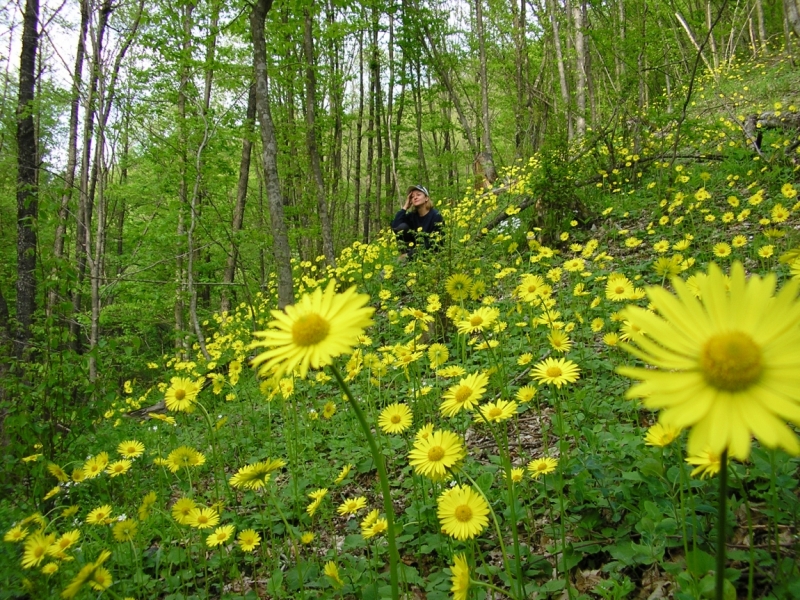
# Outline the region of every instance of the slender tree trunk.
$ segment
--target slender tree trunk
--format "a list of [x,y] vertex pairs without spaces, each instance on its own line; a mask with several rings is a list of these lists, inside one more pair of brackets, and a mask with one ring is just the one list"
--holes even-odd
[[315,60],[313,41],[313,26],[311,12],[313,1],[311,6],[304,9],[304,41],[303,46],[306,64],[306,141],[311,165],[312,175],[316,186],[317,208],[322,236],[323,253],[329,266],[335,267],[335,256],[331,223],[328,212],[325,184],[323,179],[321,163],[319,154],[316,127],[316,83]]
[[363,29],[359,29],[359,44],[358,48],[359,66],[359,95],[358,114],[356,124],[356,142],[354,176],[354,211],[353,225],[354,238],[358,238],[360,219],[361,175],[363,114],[364,110],[364,72],[363,49]]
[[230,310],[230,296],[228,288],[234,281],[236,264],[238,257],[238,236],[242,229],[248,188],[252,146],[252,136],[254,124],[256,99],[255,94],[255,86],[251,84],[248,96],[248,101],[242,139],[242,150],[241,154],[235,206],[233,212],[231,234],[231,249],[227,256],[226,265],[223,275],[223,288],[221,304],[221,311],[226,312]]
[[626,57],[625,44],[627,24],[625,10],[625,0],[617,0],[618,6],[618,23],[617,32],[619,39],[619,44],[614,54],[616,67],[617,85],[617,90],[623,90],[625,85]]
[[[800,37],[800,0],[783,0],[785,15],[785,20],[789,27],[794,33],[795,36]],[[791,48],[790,36],[787,36],[787,48]]]
[[417,156],[418,164],[415,179],[429,183],[429,174],[424,150],[423,139],[423,124],[422,126],[423,111],[421,93],[421,66],[418,59],[415,64],[415,84],[412,91],[414,96],[415,104],[416,137],[417,143]]
[[473,131],[454,86],[447,67],[444,63],[433,41],[433,39],[427,25],[423,24],[424,35],[420,37],[420,41],[423,48],[428,55],[431,65],[435,71],[438,78],[445,86],[455,109],[465,137],[474,156],[478,153],[478,146]]
[[[73,78],[72,96],[70,104],[70,111],[67,165],[65,170],[64,189],[59,210],[58,222],[54,238],[54,256],[57,264],[64,255],[65,236],[69,214],[69,205],[72,199],[77,163],[77,151],[78,121],[81,93],[82,70],[85,57],[85,43],[89,19],[89,13],[88,0],[80,0],[81,19]],[[54,287],[49,290],[48,299],[47,314],[51,314],[58,299],[58,289]],[[55,277],[58,269],[58,263],[50,274]]]
[[572,8],[575,33],[576,83],[576,134],[579,139],[585,137],[586,131],[586,89],[587,85],[586,68],[585,28],[584,17],[585,5],[582,0],[576,0]]
[[371,43],[370,55],[369,106],[367,133],[367,151],[366,174],[366,180],[363,211],[364,213],[364,222],[363,239],[364,243],[368,243],[370,238],[371,201],[374,154],[374,128],[376,115],[375,84],[374,79],[375,71],[372,67],[372,62],[375,53]]
[[192,38],[191,34],[193,25],[192,14],[195,6],[187,1],[182,8],[183,41],[182,46],[182,68],[177,100],[179,125],[179,177],[179,203],[176,239],[176,294],[174,310],[174,326],[175,334],[174,345],[177,354],[188,352],[188,342],[185,335],[185,315],[186,275],[184,263],[184,258],[186,251],[186,244],[185,213],[189,204],[188,191],[188,136],[186,119],[187,115],[187,98],[190,74],[188,63],[192,47]]
[[262,145],[262,156],[268,203],[271,220],[273,240],[273,250],[276,262],[278,295],[278,304],[281,309],[294,302],[294,298],[289,241],[284,216],[284,208],[277,165],[277,143],[269,103],[265,39],[264,35],[266,15],[272,6],[272,0],[256,0],[253,5],[250,20],[254,54],[254,65],[256,92],[256,112],[259,122]]
[[706,25],[709,32],[709,40],[715,72],[719,67],[719,59],[715,35],[711,30],[712,24],[712,12],[710,0],[706,0]]
[[489,83],[488,82],[487,61],[485,43],[485,36],[483,20],[482,0],[475,0],[477,34],[479,43],[479,71],[481,94],[481,112],[483,156],[481,160],[485,179],[492,185],[497,177],[493,159],[493,152],[491,140],[490,115],[488,92]]
[[379,231],[380,226],[382,203],[382,174],[384,158],[383,137],[384,132],[383,121],[384,112],[380,74],[380,59],[378,43],[379,25],[379,12],[376,6],[372,9],[372,18],[373,22],[372,29],[372,54],[371,63],[375,116],[374,120],[375,128],[376,155],[374,180],[375,184],[374,231]]
[[525,129],[524,120],[527,84],[528,66],[526,36],[526,0],[520,0],[519,7],[516,0],[512,0],[510,5],[512,10],[514,44],[515,48],[515,76],[516,100],[514,112],[515,122],[515,156],[518,158],[522,157],[524,152],[523,147],[525,140]]
[[562,102],[564,107],[568,131],[568,141],[574,137],[570,98],[564,59],[561,42],[560,35],[556,0],[548,0],[549,5],[550,21],[553,34],[554,46],[556,58]]
[[19,85],[16,119],[17,159],[17,254],[16,311],[17,325],[15,355],[21,359],[30,343],[32,334],[31,330],[36,304],[37,282],[36,278],[37,240],[36,224],[38,216],[37,142],[34,125],[34,102],[36,79],[36,61],[39,38],[38,24],[39,0],[26,0],[23,19],[22,45],[20,54]]
[[755,0],[756,17],[758,30],[759,46],[762,53],[767,51],[767,37],[765,25],[763,5],[762,0]]
[[[100,289],[104,273],[107,215],[106,194],[108,171],[105,163],[106,129],[115,97],[116,86],[122,61],[136,34],[143,8],[144,0],[140,0],[138,11],[114,61],[109,78],[99,77],[98,111],[99,113],[93,169],[97,199],[96,231],[93,257],[87,256],[90,270],[91,306],[90,333],[90,349],[97,348],[100,332],[99,326],[101,306]],[[90,351],[88,361],[90,382],[97,380],[97,354]],[[87,220],[87,249],[90,245],[88,225],[92,223],[90,216]]]

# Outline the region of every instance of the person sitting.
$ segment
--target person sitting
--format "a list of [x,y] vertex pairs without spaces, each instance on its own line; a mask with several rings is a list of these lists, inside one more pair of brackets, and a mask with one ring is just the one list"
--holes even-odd
[[414,185],[408,188],[405,202],[392,221],[392,229],[397,235],[398,243],[401,247],[401,256],[413,256],[417,248],[421,245],[430,250],[436,250],[440,247],[443,236],[444,221],[442,216],[433,206],[427,190],[424,186]]

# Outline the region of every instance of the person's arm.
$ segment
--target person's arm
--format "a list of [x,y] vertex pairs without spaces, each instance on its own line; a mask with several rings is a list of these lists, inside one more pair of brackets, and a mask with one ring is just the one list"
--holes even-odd
[[406,230],[410,228],[410,223],[408,218],[408,214],[405,208],[401,208],[396,214],[391,224],[392,231]]

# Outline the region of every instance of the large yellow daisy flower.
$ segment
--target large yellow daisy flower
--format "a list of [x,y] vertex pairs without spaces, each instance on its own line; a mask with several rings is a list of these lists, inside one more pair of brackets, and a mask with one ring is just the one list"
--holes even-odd
[[414,468],[416,472],[435,480],[443,479],[448,469],[456,465],[466,455],[461,439],[454,433],[447,431],[434,431],[427,439],[417,438],[409,455],[410,463]]
[[407,405],[399,403],[393,403],[383,409],[378,419],[378,425],[384,433],[394,434],[401,433],[410,427],[413,419],[411,410]]
[[641,382],[629,389],[628,397],[641,397],[648,408],[662,409],[659,422],[678,428],[692,427],[688,440],[688,454],[697,455],[704,451],[720,456],[726,448],[734,458],[744,460],[749,456],[752,434],[768,448],[781,447],[793,454],[800,454],[800,445],[785,420],[800,424],[800,302],[797,297],[800,281],[791,281],[775,296],[776,276],[761,277],[754,275],[746,280],[742,264],[735,262],[728,283],[720,269],[712,263],[707,277],[699,283],[702,301],[696,299],[686,284],[677,277],[673,281],[677,296],[661,288],[648,288],[648,296],[660,316],[632,306],[625,310],[628,318],[642,327],[647,335],[635,338],[636,347],[626,346],[627,350],[657,369],[622,367],[619,372]]
[[469,296],[470,290],[473,284],[472,278],[464,274],[457,273],[450,276],[445,283],[445,289],[446,291],[454,301],[459,302],[466,300]]
[[454,487],[442,493],[439,498],[437,513],[443,532],[459,540],[464,540],[473,538],[480,534],[488,525],[488,518],[489,508],[484,498],[468,485]]
[[462,334],[470,334],[485,331],[496,321],[500,314],[498,309],[490,307],[481,307],[476,310],[468,314],[465,319],[457,322],[458,332]]
[[495,402],[490,402],[476,409],[480,414],[475,415],[474,420],[481,423],[486,422],[502,422],[512,417],[516,414],[518,405],[515,401],[498,400]]
[[324,292],[318,287],[313,293],[303,296],[297,304],[288,306],[283,311],[273,310],[271,314],[276,319],[269,323],[271,329],[253,334],[261,340],[252,343],[251,348],[268,348],[252,361],[253,366],[259,368],[259,374],[263,377],[279,376],[296,369],[301,377],[305,377],[309,368],[318,369],[331,363],[334,357],[350,352],[358,343],[358,338],[372,322],[373,308],[365,306],[369,300],[369,295],[356,293],[355,286],[340,294],[335,293],[335,281],[331,280]]
[[280,459],[268,459],[240,468],[237,472],[229,481],[230,485],[236,488],[259,489],[265,486],[269,480],[272,472],[281,468],[287,463]]
[[455,415],[463,409],[468,410],[472,410],[478,403],[486,390],[488,383],[488,376],[484,373],[474,373],[460,380],[458,384],[450,387],[447,392],[443,395],[443,400],[440,409],[444,416],[451,417]]
[[541,383],[554,385],[559,388],[566,383],[573,383],[579,378],[580,374],[578,366],[572,361],[564,359],[558,359],[548,358],[536,364],[531,374],[532,377]]
[[201,388],[195,382],[188,378],[172,377],[170,386],[165,393],[165,402],[167,409],[171,411],[186,412],[191,409]]

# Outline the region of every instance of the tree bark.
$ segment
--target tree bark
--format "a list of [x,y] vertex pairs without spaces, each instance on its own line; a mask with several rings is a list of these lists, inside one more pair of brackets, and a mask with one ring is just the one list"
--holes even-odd
[[576,134],[579,139],[585,137],[586,131],[586,54],[584,28],[585,29],[584,17],[585,5],[583,0],[576,0],[572,7],[575,32],[576,86]]
[[564,107],[568,132],[568,141],[574,137],[570,98],[565,66],[560,36],[556,0],[548,0],[551,28],[552,29],[556,58],[562,102]]
[[483,21],[482,0],[475,0],[477,34],[479,43],[479,70],[481,93],[481,111],[483,156],[482,160],[483,174],[489,184],[493,184],[497,177],[493,159],[493,154],[491,138],[489,107],[487,61],[485,45],[485,35]]
[[[53,247],[56,264],[63,257],[67,224],[69,213],[69,205],[73,196],[77,163],[77,151],[78,121],[81,93],[82,70],[85,57],[85,43],[89,19],[89,13],[88,0],[80,0],[81,19],[72,84],[72,97],[70,103],[68,150],[67,164],[65,169],[64,190],[62,195]],[[58,299],[58,289],[53,287],[48,292],[47,314],[51,314]],[[58,268],[58,263],[50,274],[55,278]]]
[[[800,37],[800,2],[797,0],[785,0],[783,1],[786,19],[791,29],[797,37]],[[788,36],[787,41],[788,43]]]
[[274,126],[270,110],[268,91],[265,34],[265,18],[272,5],[272,0],[255,0],[250,16],[250,24],[253,43],[256,96],[256,112],[259,122],[262,145],[262,156],[269,212],[271,220],[273,240],[273,250],[276,262],[278,293],[278,304],[281,309],[294,302],[294,296],[288,234],[284,217],[284,208],[277,166],[277,144]]
[[227,256],[226,265],[223,275],[223,287],[220,312],[226,312],[230,310],[230,296],[227,288],[234,282],[236,264],[238,257],[238,236],[242,228],[247,196],[252,148],[252,136],[254,124],[256,100],[255,87],[252,83],[250,86],[242,139],[242,146],[237,187],[236,200],[232,218],[231,237],[231,249]]
[[359,66],[359,93],[358,114],[356,124],[356,142],[354,176],[354,204],[353,235],[357,240],[360,226],[361,172],[363,115],[364,109],[364,72],[363,49],[363,29],[359,29],[359,44],[358,48]]
[[39,38],[38,24],[39,0],[26,0],[25,4],[19,74],[19,86],[16,118],[17,162],[17,255],[16,310],[17,328],[15,344],[15,355],[21,359],[30,344],[32,333],[31,329],[36,305],[37,282],[36,277],[38,201],[38,185],[37,142],[34,125],[34,102],[36,78],[36,61]]
[[318,147],[316,124],[316,83],[315,58],[313,40],[313,25],[311,11],[313,7],[313,0],[311,0],[311,7],[304,8],[304,26],[303,47],[306,65],[306,142],[313,176],[316,188],[317,208],[322,237],[323,253],[329,266],[335,267],[335,255],[331,222],[329,216],[325,185],[323,177]]

